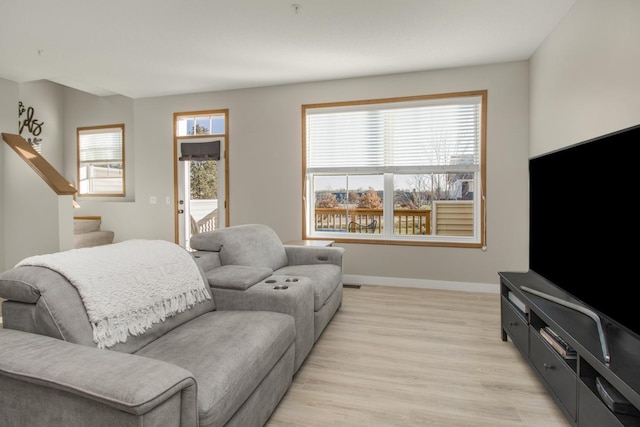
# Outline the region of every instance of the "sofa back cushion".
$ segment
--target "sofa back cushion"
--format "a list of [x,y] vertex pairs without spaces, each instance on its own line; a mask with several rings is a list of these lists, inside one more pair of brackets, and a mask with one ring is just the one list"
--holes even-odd
[[195,235],[190,240],[191,247],[200,250],[219,250],[220,258],[223,265],[237,265],[255,267],[267,267],[274,271],[289,264],[283,244],[274,230],[264,224],[245,224],[215,230]]
[[[48,268],[36,266],[20,266],[4,272],[0,276],[0,297],[10,301],[14,301],[22,304],[15,304],[15,309],[19,310],[21,305],[31,322],[24,322],[25,316],[17,316],[20,330],[57,338],[78,344],[96,347],[93,337],[93,331],[80,295],[75,287],[62,275]],[[125,342],[114,345],[110,350],[133,353],[172,329],[204,313],[215,309],[213,298],[197,304],[190,309],[153,325],[142,334],[129,336]],[[5,318],[5,328],[15,323],[11,319]],[[205,290],[211,295],[208,285]]]

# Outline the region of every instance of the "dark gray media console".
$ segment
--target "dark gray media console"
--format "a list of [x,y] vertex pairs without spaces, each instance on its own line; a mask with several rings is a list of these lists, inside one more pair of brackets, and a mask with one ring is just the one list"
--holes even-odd
[[[607,345],[603,346],[596,322],[587,315],[530,292],[522,291],[523,287],[572,303],[580,303],[535,272],[500,272],[501,304],[501,328],[503,341],[510,339],[531,366],[571,424],[579,427],[640,426],[640,417],[612,411],[601,397],[596,383],[608,383],[613,391],[631,404],[633,410],[640,409],[640,340],[625,330],[603,319],[603,329]],[[539,333],[547,325],[577,352],[575,359],[563,358]],[[610,356],[610,362],[606,364],[603,350],[605,346]],[[509,299],[509,291],[518,299],[517,305]]]

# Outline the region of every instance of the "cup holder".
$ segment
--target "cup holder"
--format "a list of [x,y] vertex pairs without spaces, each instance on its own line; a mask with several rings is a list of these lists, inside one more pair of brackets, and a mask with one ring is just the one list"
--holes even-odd
[[289,278],[285,279],[285,282],[297,282],[300,280],[297,278]]
[[277,285],[272,287],[274,288],[272,289],[279,290],[284,290],[288,289],[288,286],[284,285]]

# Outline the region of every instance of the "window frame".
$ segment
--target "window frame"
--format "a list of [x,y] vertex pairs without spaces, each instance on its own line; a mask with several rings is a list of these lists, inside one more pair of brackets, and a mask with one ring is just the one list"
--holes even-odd
[[[125,136],[125,124],[115,124],[81,127],[77,127],[77,143],[76,147],[77,157],[77,183],[78,197],[126,197],[126,187]],[[115,134],[118,129],[121,135],[120,148],[120,159],[103,159],[98,163],[121,164],[121,191],[115,192],[82,192],[82,168],[85,163],[92,163],[82,161],[81,134],[91,134],[92,130],[96,134],[103,133],[109,129],[113,129]]]
[[[375,99],[302,105],[302,177],[303,181],[302,208],[302,231],[303,239],[330,239],[337,242],[375,244],[432,246],[474,248],[483,248],[486,244],[486,143],[487,117],[487,90],[470,91],[440,94]],[[313,178],[332,173],[323,174],[315,170],[309,172],[308,116],[321,109],[339,109],[343,107],[357,110],[359,106],[370,111],[378,105],[380,110],[395,106],[430,103],[437,105],[451,103],[456,98],[478,98],[477,143],[477,170],[472,172],[474,177],[473,190],[473,234],[469,236],[441,235],[401,234],[392,231],[388,233],[349,233],[329,231],[316,231],[316,191]],[[399,170],[394,172],[380,168],[384,180],[382,218],[384,229],[393,230],[394,214],[394,177],[408,172]],[[338,167],[334,175],[344,172],[346,176],[353,176],[363,171],[355,166],[350,172],[348,167]],[[443,171],[453,174],[459,174],[454,165],[443,166]],[[370,169],[364,172],[370,175]]]

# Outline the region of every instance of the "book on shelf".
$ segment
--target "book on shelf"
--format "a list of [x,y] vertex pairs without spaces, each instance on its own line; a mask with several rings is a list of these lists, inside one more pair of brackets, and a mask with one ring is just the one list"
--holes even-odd
[[527,307],[513,292],[509,291],[508,294],[508,298],[510,302],[518,308],[521,312],[525,314],[529,312],[528,311]]
[[551,327],[546,326],[540,329],[540,334],[563,358],[568,359],[577,359],[577,354],[575,350],[559,336],[550,328]]

